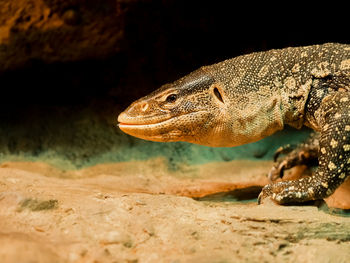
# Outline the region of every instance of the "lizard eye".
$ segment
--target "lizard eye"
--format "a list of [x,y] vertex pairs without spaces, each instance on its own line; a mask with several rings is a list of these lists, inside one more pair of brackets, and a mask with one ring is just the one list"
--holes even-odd
[[175,94],[170,94],[168,97],[167,95],[166,102],[170,103],[174,103],[176,101],[177,97],[177,95]]

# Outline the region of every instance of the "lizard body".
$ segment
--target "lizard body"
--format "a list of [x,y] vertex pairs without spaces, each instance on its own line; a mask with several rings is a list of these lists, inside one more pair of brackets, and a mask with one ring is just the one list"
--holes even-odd
[[269,184],[263,188],[260,199],[268,197],[279,203],[300,202],[323,198],[330,195],[347,178],[350,162],[350,45],[343,44],[327,43],[328,44],[288,48],[254,53],[240,56],[209,66],[205,66],[174,82],[166,85],[131,104],[118,118],[120,129],[129,134],[144,139],[156,141],[182,141],[211,146],[235,146],[256,141],[283,129],[286,124],[300,129],[305,124],[320,133],[319,146],[319,167],[313,176],[296,180]]

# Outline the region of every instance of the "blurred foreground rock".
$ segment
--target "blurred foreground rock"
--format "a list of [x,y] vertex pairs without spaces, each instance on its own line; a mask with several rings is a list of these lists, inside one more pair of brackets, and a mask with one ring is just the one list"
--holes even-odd
[[[205,262],[346,262],[350,255],[350,218],[327,214],[312,206],[278,206],[271,204],[257,206],[255,198],[259,187],[266,183],[265,175],[271,163],[267,162],[239,162],[217,163],[183,168],[181,172],[170,172],[162,159],[146,161],[101,165],[74,171],[64,171],[42,163],[4,163],[0,169],[0,262]],[[185,196],[202,197],[200,202]]]

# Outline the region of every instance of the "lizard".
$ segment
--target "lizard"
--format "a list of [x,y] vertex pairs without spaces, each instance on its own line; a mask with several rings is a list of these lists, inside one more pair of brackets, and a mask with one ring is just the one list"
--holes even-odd
[[[214,147],[232,147],[257,141],[283,129],[287,125],[300,129],[303,125],[313,129],[317,134],[311,144],[307,144],[294,150],[273,167],[269,175],[270,183],[263,187],[258,199],[259,204],[268,198],[279,204],[301,203],[311,200],[323,199],[331,195],[348,177],[350,168],[350,44],[326,43],[324,44],[268,50],[241,55],[209,66],[203,66],[178,80],[164,85],[148,95],[134,102],[118,116],[119,128],[126,133],[142,139],[161,142],[182,141]],[[294,180],[275,181],[283,175],[283,170],[304,162],[312,158],[318,159],[318,167],[312,175]]]

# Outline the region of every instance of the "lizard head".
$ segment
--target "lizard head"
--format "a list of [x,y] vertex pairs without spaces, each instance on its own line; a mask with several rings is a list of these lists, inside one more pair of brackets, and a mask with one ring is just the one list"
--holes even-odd
[[207,73],[201,68],[173,83],[164,85],[157,90],[133,103],[123,112],[118,116],[119,128],[126,133],[136,137],[148,140],[165,142],[176,141],[182,141],[211,146],[222,146],[223,134],[224,130],[222,125],[222,121],[225,117],[227,109],[225,105],[225,94],[219,83],[216,83],[212,76]]
[[257,67],[256,61],[261,61],[260,53],[253,53],[203,67],[172,83],[163,86],[157,90],[131,104],[118,118],[120,129],[126,133],[143,139],[162,142],[183,141],[209,146],[230,147],[257,141],[272,134],[277,131],[283,129],[284,121],[290,107],[283,92],[275,82],[271,83],[271,78],[266,78],[267,67],[262,61]]

